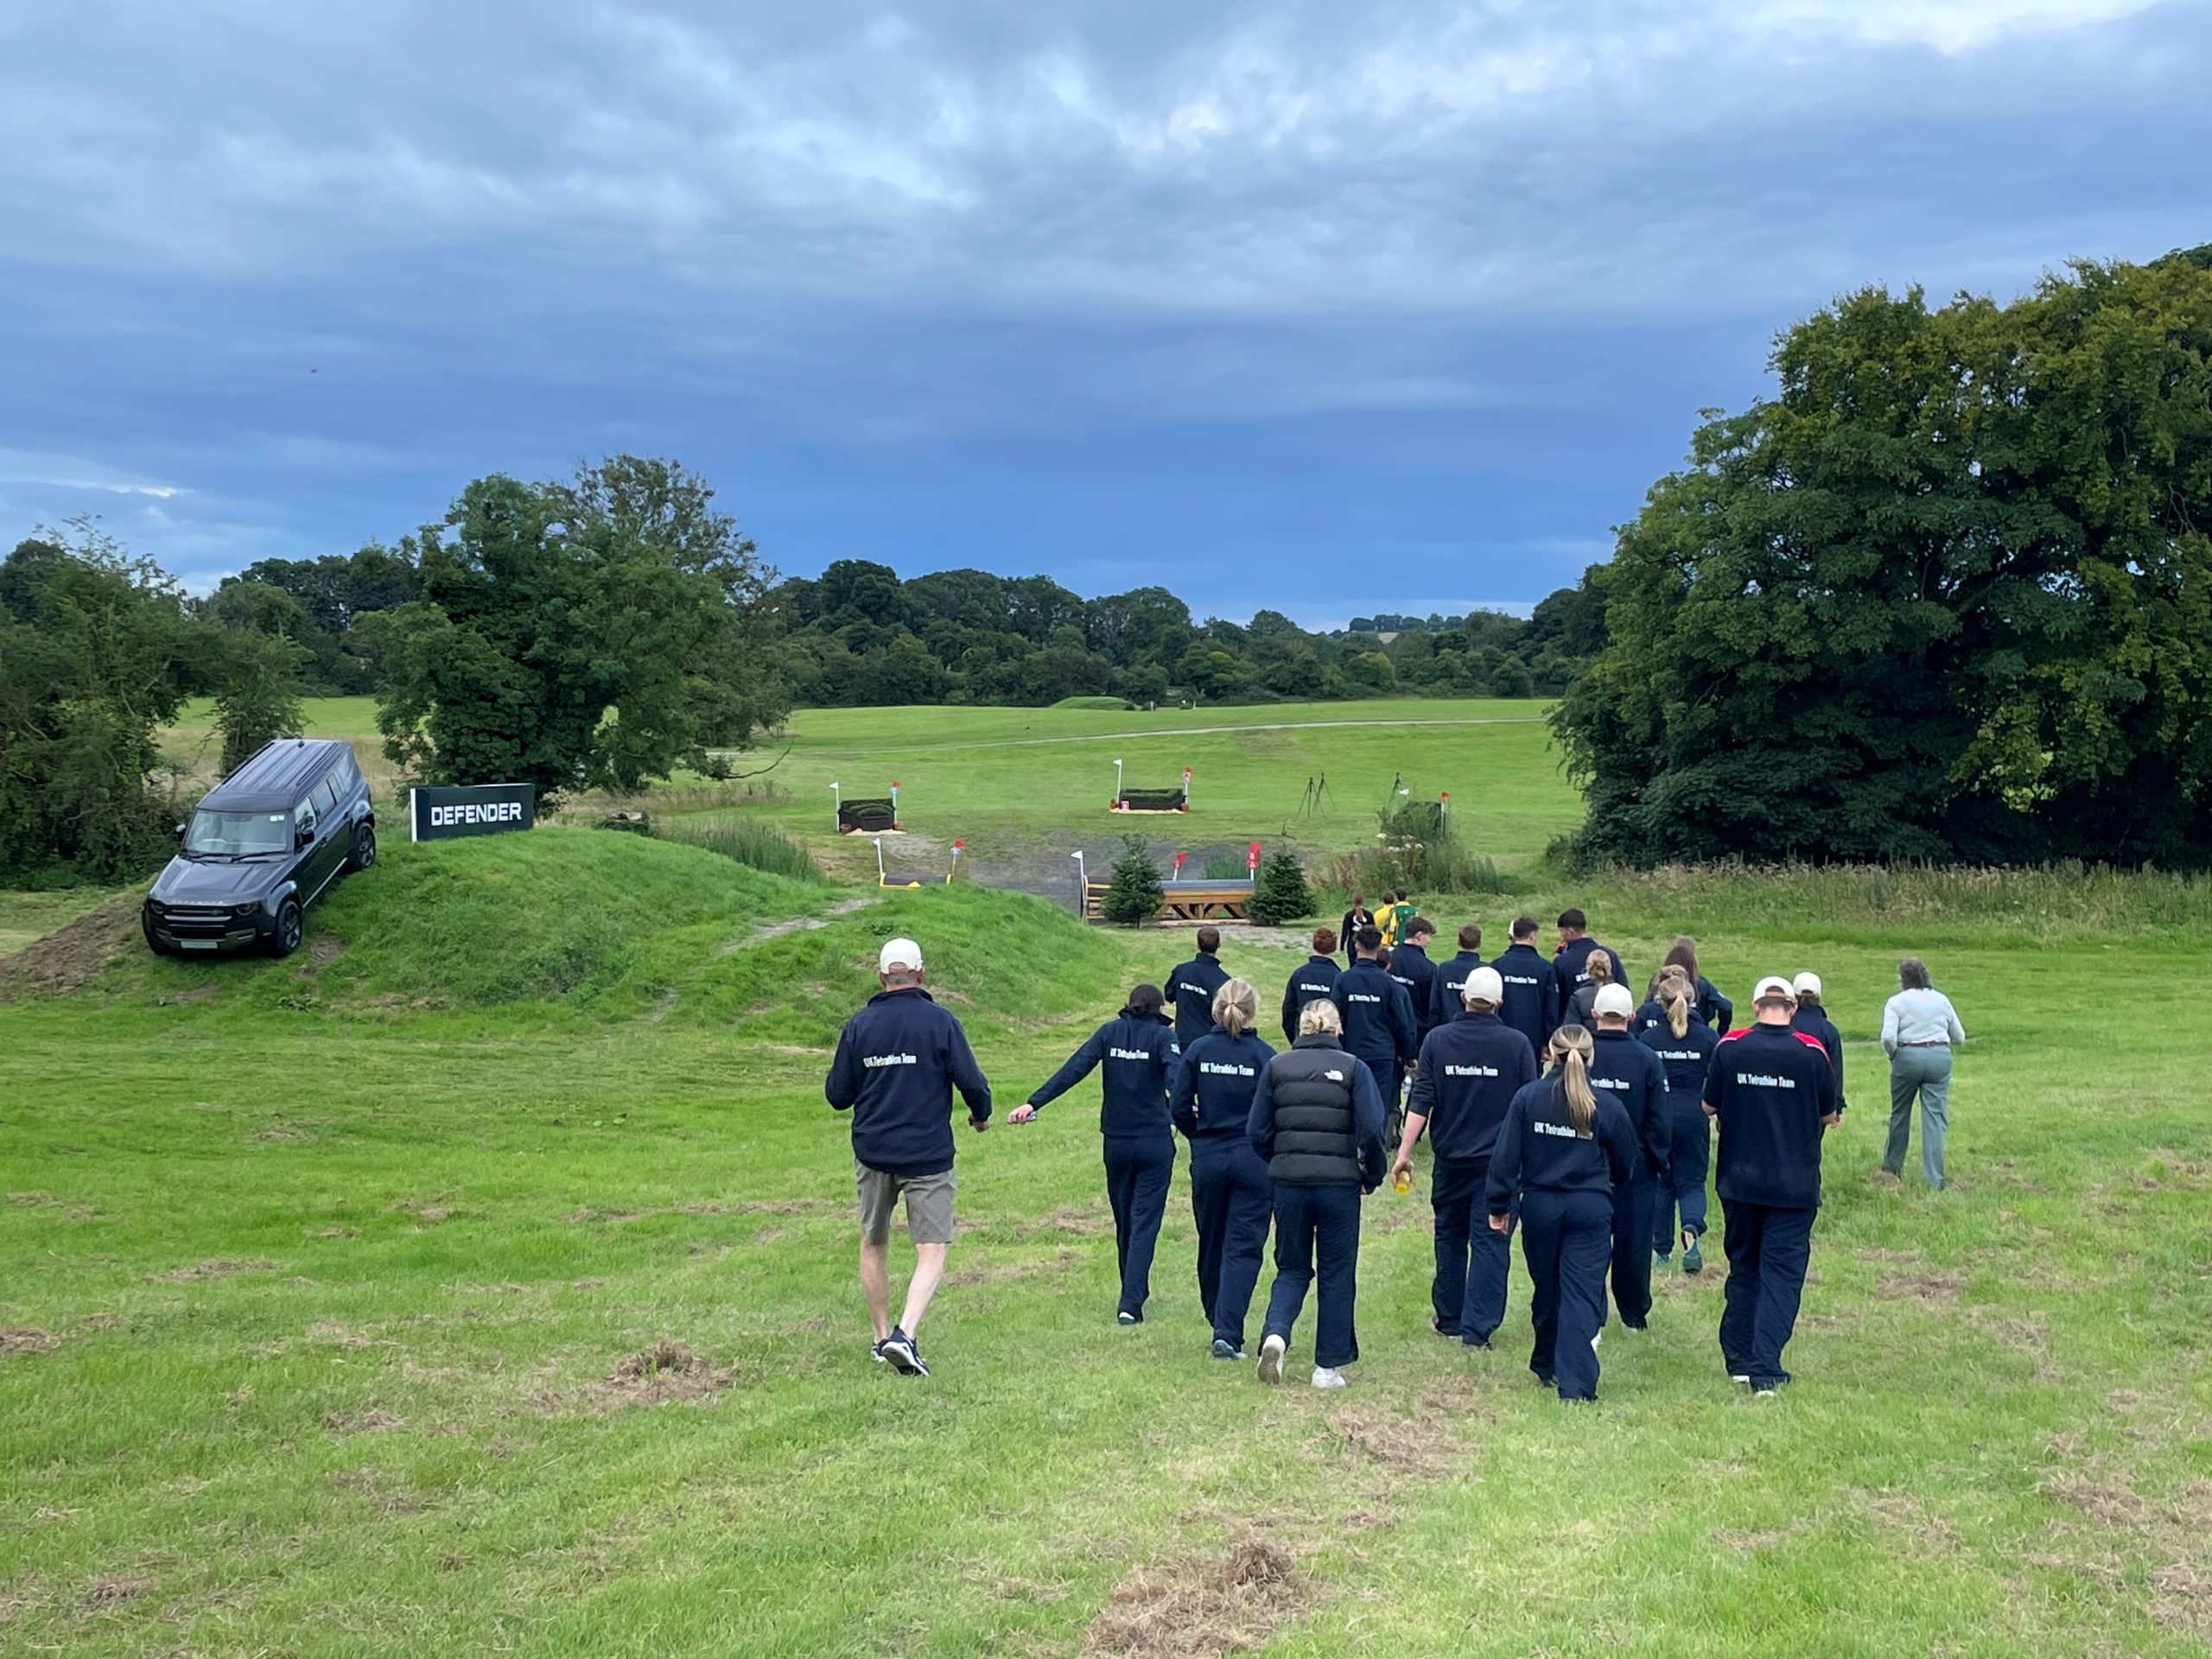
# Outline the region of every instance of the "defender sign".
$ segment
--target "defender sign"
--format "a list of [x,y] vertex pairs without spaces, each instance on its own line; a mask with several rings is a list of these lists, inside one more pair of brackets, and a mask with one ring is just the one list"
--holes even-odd
[[497,785],[475,786],[421,787],[410,790],[411,840],[422,841],[482,835],[531,828],[535,821],[535,790],[529,785]]

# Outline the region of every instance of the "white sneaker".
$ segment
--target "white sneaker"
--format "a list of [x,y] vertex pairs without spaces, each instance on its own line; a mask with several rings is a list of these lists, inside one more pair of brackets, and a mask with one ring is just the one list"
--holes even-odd
[[1257,1369],[1258,1379],[1264,1383],[1274,1385],[1281,1382],[1281,1362],[1287,1349],[1287,1340],[1279,1334],[1270,1334],[1262,1342]]
[[1347,1380],[1338,1369],[1316,1366],[1312,1375],[1310,1386],[1318,1389],[1342,1389],[1347,1387]]
[[1749,1374],[1732,1374],[1730,1378],[1731,1383],[1749,1387],[1751,1381]]
[[1602,1328],[1592,1337],[1590,1344],[1594,1351],[1600,1346],[1604,1332]]

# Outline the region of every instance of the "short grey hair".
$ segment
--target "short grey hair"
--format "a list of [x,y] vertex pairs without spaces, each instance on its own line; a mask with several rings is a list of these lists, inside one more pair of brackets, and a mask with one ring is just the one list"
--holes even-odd
[[1897,975],[1901,989],[1931,989],[1930,976],[1924,962],[1918,957],[1908,956],[1900,959],[1897,965]]

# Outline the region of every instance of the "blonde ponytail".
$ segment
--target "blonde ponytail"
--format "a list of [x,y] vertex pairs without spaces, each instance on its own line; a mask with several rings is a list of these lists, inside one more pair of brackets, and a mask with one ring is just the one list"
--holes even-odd
[[1244,980],[1231,977],[1216,990],[1211,1005],[1212,1019],[1224,1033],[1232,1039],[1239,1037],[1252,1027],[1256,1020],[1256,989]]
[[1670,1030],[1677,1039],[1687,1034],[1690,1014],[1690,983],[1678,972],[1669,972],[1662,976],[1658,988],[1658,1000]]
[[1551,1038],[1548,1052],[1560,1068],[1562,1090],[1568,1122],[1579,1135],[1590,1135],[1595,1115],[1595,1099],[1588,1077],[1587,1066],[1593,1047],[1588,1030],[1580,1026],[1561,1027]]

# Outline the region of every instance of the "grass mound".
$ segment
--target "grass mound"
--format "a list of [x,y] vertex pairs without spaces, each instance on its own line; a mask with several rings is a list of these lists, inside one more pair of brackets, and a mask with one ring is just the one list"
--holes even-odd
[[1049,706],[1058,709],[1128,711],[1135,706],[1125,698],[1109,695],[1077,695],[1063,698]]
[[162,961],[134,950],[92,987],[175,1001],[202,999],[302,1013],[332,1005],[503,1007],[554,1001],[612,1013],[628,1012],[667,979],[659,965],[671,952],[696,951],[819,906],[821,889],[763,873],[704,849],[588,830],[543,826],[526,834],[420,844],[388,841],[377,868],[341,880],[309,912],[307,945],[291,960]]

